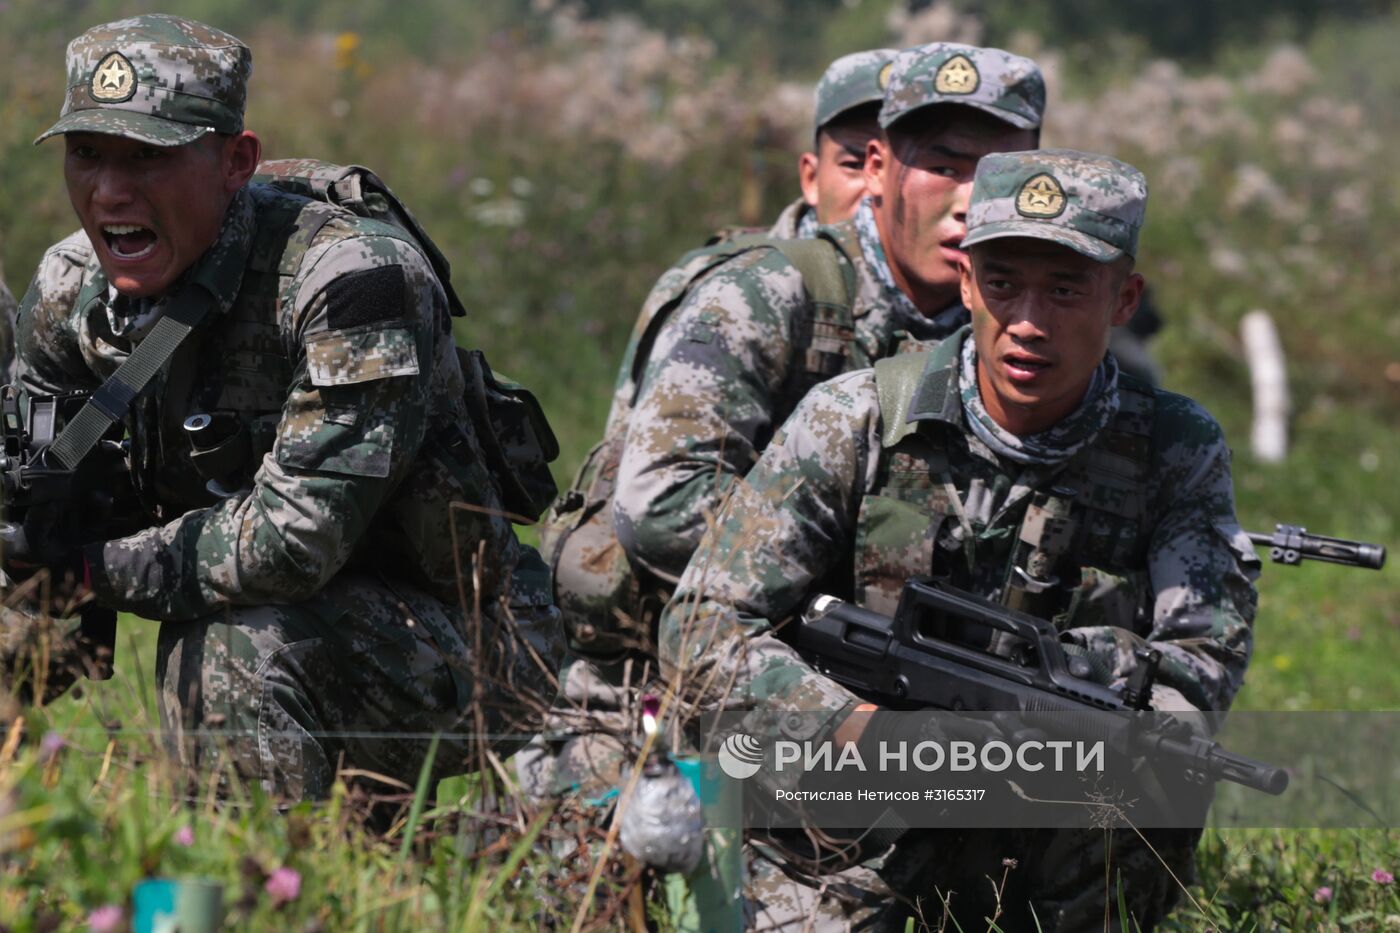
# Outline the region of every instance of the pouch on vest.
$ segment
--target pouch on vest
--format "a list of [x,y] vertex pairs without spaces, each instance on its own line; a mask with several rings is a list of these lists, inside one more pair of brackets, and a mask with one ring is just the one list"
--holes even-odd
[[554,570],[556,601],[562,610],[573,650],[597,657],[615,657],[621,650],[650,648],[652,625],[675,583],[632,567],[613,530],[613,502],[616,478],[625,441],[626,423],[657,335],[697,282],[718,266],[750,250],[766,246],[778,249],[801,275],[809,298],[810,317],[795,326],[799,346],[793,371],[805,389],[844,370],[854,338],[853,304],[856,287],[854,268],[840,246],[828,239],[784,240],[746,232],[687,253],[653,289],[626,349],[619,377],[617,398],[627,400],[628,410],[610,426],[610,433],[589,452],[568,491],[555,502],[542,524],[540,549]]
[[521,385],[495,376],[480,350],[467,351],[459,347],[457,353],[466,385],[465,402],[487,463],[500,484],[504,503],[515,521],[534,523],[556,496],[558,491],[548,466],[559,454],[558,442],[535,396]]

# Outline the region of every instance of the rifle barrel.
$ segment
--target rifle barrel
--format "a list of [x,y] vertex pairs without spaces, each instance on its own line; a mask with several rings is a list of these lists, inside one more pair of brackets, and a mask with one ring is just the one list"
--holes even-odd
[[1270,559],[1277,563],[1292,565],[1306,559],[1376,570],[1382,569],[1386,561],[1386,547],[1372,543],[1308,534],[1305,529],[1281,525],[1274,534],[1247,532],[1252,543],[1270,547]]

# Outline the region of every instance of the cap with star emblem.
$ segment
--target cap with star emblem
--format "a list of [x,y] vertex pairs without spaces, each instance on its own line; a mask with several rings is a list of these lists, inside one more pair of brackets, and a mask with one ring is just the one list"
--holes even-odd
[[887,128],[910,114],[930,105],[953,103],[980,109],[1020,129],[1036,129],[1041,125],[1046,99],[1045,83],[1039,68],[1032,60],[1000,49],[978,47],[956,43],[940,42],[914,47],[900,52],[893,62],[880,116],[881,126]]
[[1005,237],[1030,237],[1059,243],[1093,259],[1106,263],[1126,254],[1136,256],[1139,232],[1145,216],[1147,186],[1145,176],[1133,166],[1109,157],[1070,150],[1056,149],[993,154],[984,157],[978,164],[967,215],[967,234],[961,245],[965,249],[974,244]]
[[194,21],[165,14],[150,14],[96,26],[71,42],[67,50],[68,92],[59,120],[35,141],[70,132],[91,132],[123,136],[158,146],[181,146],[211,132],[236,133],[242,130],[247,84],[251,71],[251,51],[232,35]]
[[883,100],[890,67],[898,52],[892,49],[878,49],[849,54],[834,61],[825,71],[816,88],[815,118],[814,125],[819,130],[838,116],[861,105],[877,103]]

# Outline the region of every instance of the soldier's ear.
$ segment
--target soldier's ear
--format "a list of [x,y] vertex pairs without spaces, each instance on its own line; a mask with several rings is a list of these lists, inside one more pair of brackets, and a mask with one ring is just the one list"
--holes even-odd
[[878,201],[885,193],[884,177],[885,169],[889,164],[891,156],[886,139],[882,135],[870,139],[867,144],[865,161],[863,168],[867,193]]
[[964,308],[972,309],[973,291],[974,283],[973,279],[974,273],[970,254],[964,253],[959,262],[961,300]]
[[805,152],[799,157],[798,166],[799,181],[804,201],[810,206],[814,208],[818,206],[818,178],[819,158],[817,154],[812,152]]
[[1111,320],[1112,326],[1122,326],[1128,323],[1139,306],[1145,287],[1145,280],[1142,274],[1135,272],[1129,272],[1122,280],[1115,298],[1115,304]]
[[228,139],[225,143],[223,167],[226,191],[231,194],[242,188],[256,172],[257,167],[261,160],[261,141],[253,132],[244,130]]

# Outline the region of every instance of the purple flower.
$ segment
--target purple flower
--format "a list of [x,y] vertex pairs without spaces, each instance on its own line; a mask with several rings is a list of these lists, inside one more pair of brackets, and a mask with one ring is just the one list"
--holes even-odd
[[52,761],[67,744],[65,739],[58,732],[48,731],[42,738],[39,749],[41,758],[46,763]]
[[280,905],[294,900],[299,896],[301,885],[301,875],[293,869],[285,867],[280,867],[273,871],[265,884],[265,889],[275,904]]
[[1317,888],[1313,894],[1313,899],[1319,904],[1326,904],[1331,902],[1333,898],[1334,892],[1332,888],[1328,886],[1322,886]]
[[1376,884],[1387,885],[1394,883],[1394,876],[1391,872],[1378,868],[1371,873],[1371,878]]
[[91,933],[115,933],[121,929],[124,918],[122,907],[115,905],[106,905],[96,909],[88,917],[88,927]]
[[193,829],[190,826],[186,825],[179,828],[175,833],[172,840],[178,845],[185,847],[191,847],[195,840]]

